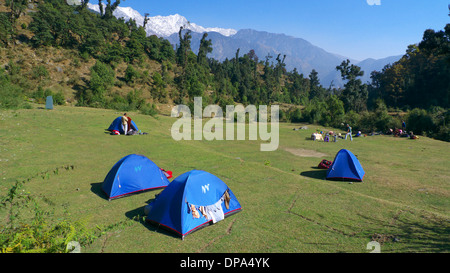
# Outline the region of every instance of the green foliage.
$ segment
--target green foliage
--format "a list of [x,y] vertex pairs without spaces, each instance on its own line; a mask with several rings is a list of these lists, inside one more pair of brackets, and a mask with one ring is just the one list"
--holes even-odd
[[166,89],[165,89],[167,84],[164,81],[160,73],[155,71],[152,77],[153,82],[153,86],[151,90],[152,97],[160,102],[164,103],[167,102],[167,96],[168,94]]
[[26,108],[30,108],[29,104],[25,102],[25,96],[23,88],[15,84],[10,81],[10,75],[6,74],[4,69],[0,69],[0,109],[13,109]]
[[359,112],[366,110],[367,104],[368,94],[368,90],[367,85],[363,84],[360,79],[356,78],[364,75],[364,71],[361,71],[361,68],[355,65],[350,64],[350,60],[347,59],[341,63],[341,65],[337,66],[336,69],[341,72],[342,79],[347,81],[344,86],[341,96],[342,100],[347,111],[352,110]]
[[330,126],[339,127],[341,123],[345,120],[345,114],[343,102],[335,95],[329,95],[325,100],[321,100],[316,97],[311,100],[307,105],[303,111],[300,119],[299,115],[298,110],[295,110],[291,116],[291,121],[296,122],[300,121],[312,123],[320,124],[324,126]]
[[57,93],[53,93],[53,95],[52,95],[54,103],[58,105],[64,105],[66,101],[64,95],[62,91],[58,91]]
[[129,85],[129,83],[133,83],[140,75],[139,75],[138,71],[135,70],[133,66],[129,65],[128,65],[126,70],[125,71],[125,80]]
[[[87,245],[93,242],[96,237],[94,233],[86,228],[85,224],[80,221],[74,222],[70,222],[66,220],[52,221],[48,221],[52,214],[51,212],[43,210],[39,204],[39,199],[29,192],[25,190],[25,183],[38,177],[42,173],[34,177],[26,180],[16,182],[5,195],[0,196],[0,209],[6,211],[8,215],[6,223],[0,223],[0,249],[2,253],[62,253],[67,252],[67,246],[71,241],[75,241],[82,245]],[[59,168],[56,168],[53,173],[58,175]],[[31,208],[31,217],[28,216]],[[48,175],[49,171],[44,173]]]
[[124,51],[125,61],[130,62],[141,59],[144,53],[144,50],[146,42],[147,42],[145,30],[141,27],[139,27],[139,28],[131,33],[130,38],[126,43],[126,50]]
[[201,65],[206,65],[207,63],[207,54],[212,52],[212,44],[211,40],[206,40],[208,33],[205,32],[202,37],[200,44],[199,50],[197,56],[197,63]]
[[94,100],[101,100],[105,92],[111,88],[114,84],[115,78],[115,73],[112,68],[108,65],[101,62],[97,61],[93,67],[91,67],[91,78],[89,84],[94,96]]
[[17,22],[20,17],[26,10],[28,4],[28,0],[5,0],[5,5],[8,9],[8,13],[0,17],[0,38],[6,47],[7,45],[8,47],[9,41],[15,42],[17,34]]
[[309,93],[309,99],[317,98],[319,99],[323,99],[326,95],[324,88],[320,85],[320,83],[317,71],[313,69],[310,74],[309,77],[310,92]]
[[106,103],[106,94],[114,84],[115,80],[115,73],[111,66],[107,64],[97,61],[90,69],[90,75],[89,88],[80,90],[76,96],[78,100],[78,105],[83,106],[103,107]]
[[150,59],[157,60],[155,61],[161,62],[166,61],[175,62],[175,51],[174,51],[172,46],[168,40],[161,38],[159,38],[155,35],[153,35],[147,38],[148,42],[146,44],[145,50]]
[[0,85],[0,109],[10,109],[27,108],[30,106],[24,102],[24,98],[23,89],[18,86],[13,84],[9,82],[5,82],[1,84]]
[[37,90],[31,94],[31,97],[34,98],[37,103],[45,104],[47,96],[52,96],[54,103],[58,105],[64,105],[66,101],[64,95],[62,91],[55,93],[51,90],[48,88],[44,90],[40,85]]
[[436,31],[430,29],[425,31],[421,42],[417,45],[410,45],[407,50],[405,55],[398,61],[392,65],[388,65],[379,73],[372,74],[372,84],[375,88],[377,95],[385,101],[388,107],[403,107],[407,106],[411,108],[419,107],[425,109],[431,106],[440,106],[445,108],[449,108],[450,96],[450,24],[446,24],[444,30]]
[[[86,4],[71,7],[63,1],[49,0],[38,2],[36,11],[30,14],[32,21],[26,28],[34,33],[30,43],[36,47],[52,46],[74,50],[85,63],[94,58],[97,62],[91,69],[90,79],[86,86],[78,86],[76,97],[79,105],[119,109],[138,110],[153,114],[157,109],[142,99],[141,91],[111,93],[112,85],[120,89],[125,85],[142,90],[149,90],[154,102],[192,103],[193,97],[200,96],[209,103],[215,103],[222,106],[236,103],[260,105],[269,105],[273,103],[283,103],[306,106],[300,111],[297,106],[283,113],[283,120],[312,122],[327,126],[339,126],[343,123],[351,123],[356,130],[373,131],[382,131],[395,126],[399,121],[388,114],[386,108],[409,109],[416,107],[426,110],[435,105],[448,109],[450,73],[450,24],[441,31],[426,30],[420,43],[409,47],[402,59],[378,72],[371,72],[372,83],[369,87],[359,79],[365,72],[347,60],[336,67],[345,83],[344,88],[326,89],[320,84],[318,72],[314,68],[307,77],[295,70],[287,71],[283,54],[265,56],[261,61],[253,49],[243,56],[237,48],[235,57],[221,62],[207,57],[213,48],[206,32],[201,38],[197,56],[191,49],[191,31],[180,27],[179,34],[179,43],[174,50],[169,41],[154,35],[147,37],[145,29],[132,20],[116,19],[112,14],[120,2],[107,0],[99,15],[88,11]],[[8,83],[1,91],[8,94],[2,97],[4,107],[23,107],[15,94],[22,93],[30,87],[19,66],[11,61],[8,65]],[[15,23],[7,13],[1,13],[0,18],[0,42],[7,47],[17,34]],[[442,139],[447,139],[448,127],[442,122],[435,122],[432,114],[433,126],[417,128],[417,133],[431,134]],[[42,81],[50,76],[44,65],[33,68],[29,76],[33,79]],[[149,65],[143,61],[147,58],[161,63],[161,71],[137,70],[138,65]],[[127,67],[123,78],[116,79],[114,69],[124,62]],[[58,101],[63,101],[62,92],[53,96]],[[16,18],[24,12],[18,9]]]
[[429,29],[424,32],[422,41],[417,45],[410,45],[402,58],[394,64],[385,66],[381,72],[372,73],[372,85],[371,90],[373,97],[383,99],[387,106],[391,107],[407,109],[414,108],[407,116],[407,129],[414,132],[414,134],[421,134],[447,141],[449,140],[448,117],[448,112],[450,97],[450,24],[446,24],[444,30],[436,31]]
[[190,39],[192,38],[190,30],[185,31],[183,36],[183,27],[180,27],[179,34],[179,45],[177,48],[176,52],[176,56],[177,64],[184,68],[187,65],[189,53],[191,52],[191,41]]
[[289,112],[289,118],[291,122],[295,122],[296,123],[301,122],[303,121],[302,116],[301,110],[299,108],[295,108],[294,110]]
[[47,78],[49,75],[49,73],[45,66],[41,65],[39,65],[32,68],[32,78],[35,79],[40,79],[38,80],[42,81],[42,79]]
[[450,114],[449,110],[439,107],[434,107],[428,110],[417,108],[411,110],[408,114],[406,118],[407,130],[415,133],[413,134],[423,135],[427,136],[432,137],[446,141],[450,141],[450,129],[449,131]]
[[158,109],[157,111],[156,106],[155,104],[145,103],[147,104],[141,105],[141,106],[139,110],[141,111],[139,112],[145,115],[149,115],[155,118],[158,113]]
[[5,47],[8,46],[9,42],[10,42],[13,31],[11,22],[6,13],[0,13],[0,41]]

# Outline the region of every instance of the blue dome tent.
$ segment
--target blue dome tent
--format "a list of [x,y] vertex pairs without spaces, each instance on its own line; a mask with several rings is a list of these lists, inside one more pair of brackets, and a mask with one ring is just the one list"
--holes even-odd
[[236,197],[228,186],[221,180],[217,177],[205,171],[197,170],[192,170],[179,176],[170,183],[156,198],[153,202],[146,206],[145,211],[148,211],[146,221],[159,227],[165,228],[179,235],[183,239],[187,235],[203,227],[221,220],[229,216],[242,210],[241,206]]
[[359,161],[353,153],[345,149],[341,149],[336,155],[334,160],[332,164],[328,169],[326,179],[333,180],[349,180],[358,181],[362,182],[365,173]]
[[166,187],[169,185],[169,181],[163,171],[152,161],[143,155],[132,154],[122,158],[114,165],[105,178],[102,184],[102,189],[106,194],[110,200],[126,196],[127,195],[143,191]]
[[[122,116],[119,116],[112,122],[107,130],[107,131],[111,131],[115,130],[120,132],[120,134],[124,134],[124,131],[122,127]],[[139,130],[137,126],[133,120],[131,120],[131,128],[129,128],[135,130],[133,131],[137,131]]]

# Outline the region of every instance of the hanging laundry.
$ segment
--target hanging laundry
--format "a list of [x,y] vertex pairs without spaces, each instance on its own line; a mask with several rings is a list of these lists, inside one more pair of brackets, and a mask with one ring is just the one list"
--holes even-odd
[[224,219],[224,214],[222,206],[222,203],[225,203],[225,207],[229,210],[229,205],[231,198],[227,189],[220,199],[215,204],[206,206],[196,206],[193,204],[189,204],[186,200],[186,203],[188,207],[187,213],[188,213],[192,212],[193,218],[199,218],[202,216],[206,218],[206,219],[215,223],[219,221]]
[[225,204],[226,209],[229,209],[229,205],[230,199],[231,199],[229,194],[228,189],[225,192],[225,193],[223,197]]
[[191,203],[190,208],[192,212],[193,218],[200,218],[200,214],[199,213],[193,204],[192,205]]
[[224,219],[224,213],[222,207],[222,199],[215,203],[216,204],[210,205],[205,207],[207,213],[209,217],[207,218],[209,219],[210,219],[210,217],[214,224],[215,223],[219,221]]
[[205,207],[204,206],[200,206],[199,209],[200,213],[204,216],[202,217],[205,217],[207,220],[208,218]]

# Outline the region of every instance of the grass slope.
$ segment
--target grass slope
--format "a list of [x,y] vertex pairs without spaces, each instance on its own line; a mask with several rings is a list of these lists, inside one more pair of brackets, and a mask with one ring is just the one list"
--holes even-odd
[[[82,246],[82,252],[343,252],[369,252],[366,247],[369,242],[375,240],[381,243],[381,252],[448,252],[450,248],[449,236],[450,230],[449,143],[433,140],[425,137],[415,140],[382,136],[355,138],[353,142],[341,140],[335,143],[314,142],[308,139],[313,131],[327,129],[312,125],[306,130],[292,130],[304,124],[280,124],[280,146],[276,152],[260,152],[260,141],[173,141],[170,132],[174,119],[166,116],[153,117],[129,113],[141,130],[150,134],[135,136],[112,136],[103,132],[120,113],[110,110],[76,107],[57,107],[53,110],[36,109],[0,112],[0,195],[4,195],[16,180],[27,180],[24,189],[39,197],[44,207],[53,213],[48,215],[48,222],[63,218],[86,222],[91,229],[100,229],[109,226],[90,246]],[[108,171],[121,157],[134,153],[146,155],[161,167],[173,171],[175,177],[191,169],[202,169],[218,176],[232,189],[243,207],[242,212],[192,234],[181,240],[142,221],[143,207],[162,190],[151,191],[108,202],[101,192],[101,184]],[[336,182],[324,180],[325,172],[316,168],[321,159],[333,160],[336,153],[343,148],[351,150],[359,159],[366,173],[363,183]],[[8,218],[7,212],[0,210],[0,222]]]

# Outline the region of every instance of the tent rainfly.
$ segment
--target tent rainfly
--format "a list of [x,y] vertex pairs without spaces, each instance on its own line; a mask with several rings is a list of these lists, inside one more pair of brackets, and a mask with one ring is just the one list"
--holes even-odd
[[199,229],[222,220],[226,217],[242,210],[241,206],[236,197],[228,186],[220,179],[214,175],[205,171],[199,170],[192,170],[181,175],[176,178],[157,196],[155,200],[145,207],[145,211],[148,212],[146,221],[158,227],[162,227],[175,233],[183,239],[187,235]]
[[122,158],[114,165],[105,178],[102,184],[102,189],[106,194],[110,200],[126,196],[131,194],[153,189],[166,187],[169,185],[169,181],[162,169],[157,166],[153,161],[142,155],[132,154]]
[[364,178],[365,172],[362,167],[359,161],[353,153],[346,149],[341,149],[336,155],[332,164],[328,169],[326,179],[333,180],[344,180],[357,181],[362,182],[363,178]]

